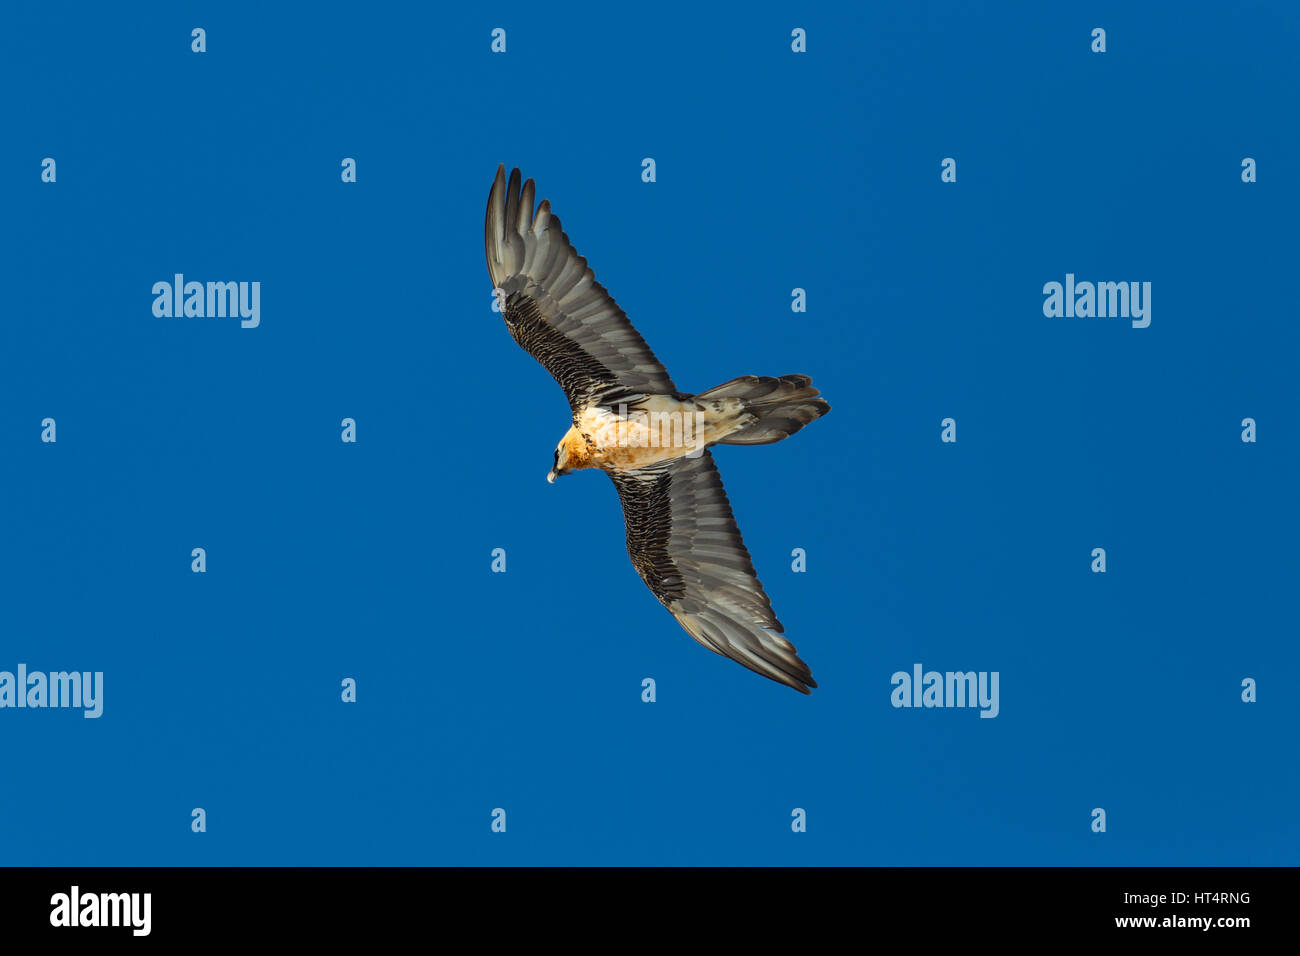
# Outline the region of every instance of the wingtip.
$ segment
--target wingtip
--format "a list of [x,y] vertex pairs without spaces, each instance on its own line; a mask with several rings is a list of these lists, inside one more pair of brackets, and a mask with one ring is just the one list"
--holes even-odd
[[810,670],[804,662],[796,657],[796,661],[802,666],[800,673],[791,673],[787,671],[782,675],[786,679],[775,678],[805,695],[811,695],[811,690],[817,688],[818,684],[813,678]]
[[805,665],[802,673],[793,673],[783,670],[778,675],[761,671],[755,671],[762,676],[791,688],[806,696],[810,696],[812,689],[816,689],[818,685]]

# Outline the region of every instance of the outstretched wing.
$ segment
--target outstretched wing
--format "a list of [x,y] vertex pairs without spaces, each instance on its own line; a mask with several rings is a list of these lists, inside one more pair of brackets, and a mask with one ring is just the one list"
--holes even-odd
[[782,636],[784,632],[756,575],[737,526],[710,451],[697,458],[678,459],[635,470],[608,473],[617,487],[624,511],[629,556],[644,582],[696,641],[758,673],[807,694],[817,686],[808,667],[797,655],[796,648]]
[[502,290],[502,310],[508,329],[518,344],[537,359],[563,388],[574,412],[595,400],[604,400],[617,395],[678,394],[666,371],[612,297],[597,281],[585,259],[576,253],[545,199],[533,210],[535,187],[531,178],[520,186],[521,174],[517,168],[511,172],[508,184],[501,164],[489,196],[485,225],[487,263],[494,288]]

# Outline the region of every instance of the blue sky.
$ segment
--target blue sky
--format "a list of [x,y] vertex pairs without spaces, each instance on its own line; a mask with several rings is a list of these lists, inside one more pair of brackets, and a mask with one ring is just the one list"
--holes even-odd
[[[0,669],[103,671],[105,713],[0,708],[6,864],[1295,864],[1297,860],[1296,440],[1295,303],[1297,12],[1290,4],[1212,5],[750,5],[743,16],[702,5],[609,9],[504,3],[487,12],[378,4],[288,14],[261,4],[154,4],[132,17],[90,5],[5,9],[0,44],[7,131],[0,161],[8,309],[0,330],[0,607]],[[740,374],[809,373],[835,410],[785,443],[715,452],[746,543],[778,614],[821,685],[808,699],[702,650],[654,600],[628,563],[615,490],[598,474],[543,480],[569,415],[562,393],[493,314],[482,244],[482,210],[498,162],[520,166],[683,389],[697,392]],[[153,316],[151,287],[173,277],[261,282],[261,323]],[[892,708],[890,675],[913,667],[1000,673],[1000,711]],[[1044,283],[1082,280],[1152,282],[1152,324],[1043,316]],[[489,52],[492,28],[507,30],[506,54]],[[357,183],[340,182],[342,158],[357,159]],[[191,28],[207,30],[207,53],[191,53]],[[507,549],[507,573],[490,573],[492,549]],[[792,28],[807,30],[807,53],[790,51]],[[1092,28],[1107,30],[1107,52],[1090,52]],[[1241,182],[1242,158],[1257,160],[1258,182]],[[957,182],[939,181],[944,157],[957,160]],[[1257,420],[1258,442],[1240,441],[1244,417]],[[1241,701],[1242,679],[1257,680],[1258,702]],[[57,443],[40,441],[44,418],[57,420]],[[641,182],[642,158],[655,158],[657,182]]]

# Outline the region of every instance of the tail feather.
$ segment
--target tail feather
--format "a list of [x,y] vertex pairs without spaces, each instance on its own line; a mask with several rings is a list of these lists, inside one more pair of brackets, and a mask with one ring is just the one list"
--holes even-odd
[[830,406],[811,383],[810,377],[798,374],[775,377],[743,376],[717,386],[696,396],[700,400],[738,399],[755,419],[719,441],[723,444],[752,445],[774,443],[791,435],[830,410]]

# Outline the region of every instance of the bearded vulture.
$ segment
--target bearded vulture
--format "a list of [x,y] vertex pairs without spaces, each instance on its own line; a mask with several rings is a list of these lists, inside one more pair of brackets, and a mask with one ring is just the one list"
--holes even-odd
[[830,410],[807,376],[739,377],[694,396],[679,391],[660,362],[569,241],[546,199],[534,208],[535,186],[515,168],[506,180],[504,164],[499,167],[487,203],[485,230],[486,259],[497,300],[509,334],[552,375],[567,395],[573,422],[556,449],[548,481],[577,469],[598,468],[610,476],[622,501],[629,558],[648,588],[699,644],[764,676],[807,694],[818,684],[787,638],[758,579],[735,521],[709,447],[714,444],[754,445],[778,442]]

